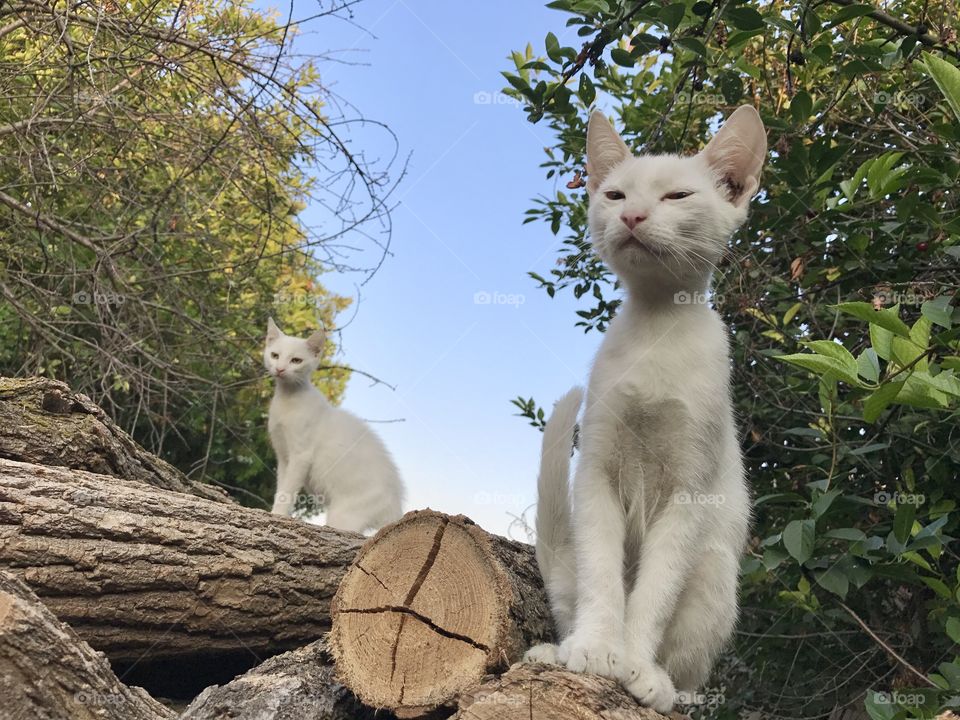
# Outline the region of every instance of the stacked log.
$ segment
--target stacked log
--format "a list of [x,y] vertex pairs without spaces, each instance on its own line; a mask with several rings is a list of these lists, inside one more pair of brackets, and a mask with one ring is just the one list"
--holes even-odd
[[[159,720],[270,719],[277,720],[368,720],[375,717],[654,720],[663,717],[641,707],[616,683],[550,666],[516,664],[528,646],[554,637],[548,606],[531,547],[484,532],[466,517],[414,511],[370,539],[238,506],[219,492],[189,480],[133,442],[92,402],[61,384],[41,379],[18,381],[0,378],[0,687],[4,716],[19,720]],[[141,689],[126,685],[113,671],[118,665],[158,661],[216,664],[218,656],[242,651],[264,662],[221,686],[206,687],[179,715]]]

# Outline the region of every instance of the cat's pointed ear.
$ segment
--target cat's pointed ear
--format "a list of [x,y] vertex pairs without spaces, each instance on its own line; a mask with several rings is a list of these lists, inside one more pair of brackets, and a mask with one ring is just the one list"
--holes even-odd
[[306,341],[309,349],[314,355],[319,357],[323,350],[325,342],[325,334],[323,330],[318,330],[309,336]]
[[738,207],[744,207],[756,192],[759,186],[760,173],[767,153],[767,142],[765,129],[761,119],[755,108],[749,105],[742,105],[727,120],[702,152],[710,166],[718,172],[729,191],[729,200]]
[[281,333],[278,327],[272,317],[268,317],[266,340],[268,344],[278,339]]
[[594,111],[589,120],[587,134],[586,148],[587,168],[587,188],[589,192],[594,192],[613,168],[632,154],[629,149],[603,113],[599,111]]

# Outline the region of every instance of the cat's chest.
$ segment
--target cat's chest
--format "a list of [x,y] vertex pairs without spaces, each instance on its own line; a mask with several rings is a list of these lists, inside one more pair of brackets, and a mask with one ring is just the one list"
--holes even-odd
[[627,395],[644,397],[654,400],[669,400],[694,401],[701,394],[720,392],[726,386],[728,370],[726,337],[723,328],[711,316],[666,317],[653,322],[638,322],[631,318],[616,318],[622,322],[611,325],[596,357],[590,379],[590,392],[596,396]]
[[321,422],[324,409],[309,401],[309,397],[300,402],[292,402],[288,400],[275,401],[271,403],[268,419],[268,432],[275,444],[279,442],[285,445],[293,445],[300,444],[303,439],[317,433]]

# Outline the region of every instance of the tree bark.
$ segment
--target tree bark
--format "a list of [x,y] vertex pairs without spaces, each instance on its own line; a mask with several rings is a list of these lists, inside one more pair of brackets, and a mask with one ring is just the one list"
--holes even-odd
[[450,516],[427,510],[408,513],[400,521],[381,530],[360,552],[343,581],[330,607],[333,626],[328,644],[340,678],[366,705],[393,710],[400,717],[417,717],[443,706],[452,706],[460,693],[479,682],[485,675],[506,669],[531,645],[552,639],[552,620],[532,547],[484,532],[464,516]]
[[3,717],[15,720],[169,720],[176,715],[153,699],[142,689],[126,687],[117,679],[103,655],[95,651],[66,625],[57,620],[28,587],[10,573],[0,570],[0,695]]
[[389,720],[392,716],[363,707],[351,692],[334,680],[334,672],[323,641],[317,641],[303,648],[278,655],[222,687],[212,686],[195,699],[185,711],[179,720],[259,720],[266,718],[273,720],[375,720]]
[[361,535],[313,525],[253,509],[157,489],[149,485],[77,470],[36,465],[0,459],[0,563],[25,580],[57,617],[71,625],[81,637],[116,661],[210,655],[246,649],[258,656],[297,647],[317,639],[329,628],[328,603],[364,539]]
[[457,712],[450,720],[668,720],[688,720],[676,712],[666,716],[642,706],[616,682],[596,675],[573,673],[557,666],[530,664],[515,666],[502,676],[488,678],[477,687],[466,692],[459,699]]
[[188,479],[172,466],[144,449],[114,423],[104,411],[83,394],[73,393],[65,383],[40,377],[20,378],[0,378],[0,457],[31,463],[86,470],[100,474],[143,482],[163,489],[189,493],[220,502],[233,502],[225,492],[213,486]]

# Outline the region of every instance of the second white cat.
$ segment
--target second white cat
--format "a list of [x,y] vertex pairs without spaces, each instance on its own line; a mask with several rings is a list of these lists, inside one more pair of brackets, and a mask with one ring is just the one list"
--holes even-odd
[[311,378],[318,365],[324,342],[323,332],[318,332],[305,339],[284,335],[270,318],[268,325],[264,355],[264,366],[275,381],[275,392],[270,405],[268,427],[270,438],[278,459],[277,488],[272,513],[290,515],[300,490],[318,495],[326,509],[327,526],[360,532],[378,528],[401,517],[404,488],[397,469],[382,441],[364,421],[347,411],[332,405],[313,384]]
[[593,246],[627,291],[625,302],[605,334],[591,373],[579,439],[580,452],[571,507],[567,477],[573,432],[583,393],[578,387],[558,402],[544,432],[537,516],[537,555],[562,643],[531,648],[527,660],[564,663],[570,670],[593,672],[619,680],[641,702],[664,713],[674,705],[678,691],[694,691],[707,679],[716,656],[732,634],[737,615],[738,569],[748,532],[750,505],[730,398],[727,330],[721,318],[705,302],[711,274],[733,232],[745,219],[766,153],[766,134],[756,110],[746,105],[734,113],[702,152],[689,158],[672,155],[634,156],[601,113],[591,116],[587,139],[589,225]]

